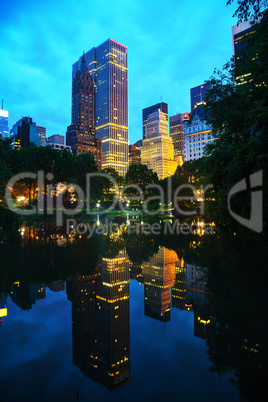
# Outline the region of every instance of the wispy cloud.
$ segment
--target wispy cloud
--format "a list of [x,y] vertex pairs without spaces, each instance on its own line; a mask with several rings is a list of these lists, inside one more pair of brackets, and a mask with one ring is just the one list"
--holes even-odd
[[10,112],[10,127],[23,115],[29,115],[40,125],[45,125],[49,135],[56,133],[64,134],[71,117],[71,64],[85,51],[111,37],[129,47],[129,126],[130,142],[136,141],[141,135],[141,109],[159,101],[161,96],[169,105],[169,113],[173,114],[189,110],[189,89],[200,84],[212,74],[214,67],[220,68],[231,55],[231,26],[236,23],[231,17],[234,9],[226,8],[224,0],[220,3],[210,0],[206,2],[166,0],[164,4],[158,0],[154,2],[147,0],[134,2],[99,0],[94,1],[84,0],[79,2],[50,0],[40,3],[30,0],[23,2],[12,0],[1,5],[5,18],[1,23],[2,34],[1,51],[2,61],[0,71],[0,98],[5,98],[5,106]]

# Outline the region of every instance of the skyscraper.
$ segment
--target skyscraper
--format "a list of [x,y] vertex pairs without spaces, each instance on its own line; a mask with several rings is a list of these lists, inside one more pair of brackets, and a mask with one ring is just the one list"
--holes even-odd
[[168,106],[166,103],[162,102],[161,102],[146,108],[142,110],[143,128],[143,138],[145,138],[145,128],[148,117],[151,113],[157,112],[159,110],[163,113],[167,121],[168,121]]
[[9,136],[8,118],[9,114],[8,111],[3,109],[3,99],[2,102],[2,107],[0,110],[0,135],[2,135],[2,137],[6,137]]
[[184,160],[184,120],[189,118],[189,113],[187,112],[185,113],[179,114],[173,115],[175,116],[170,116],[169,120],[170,128],[170,135],[172,139],[174,148],[174,156],[175,160],[180,167],[183,164]]
[[[242,59],[241,54],[242,51],[245,45],[245,44],[244,40],[255,31],[255,26],[251,25],[252,19],[250,19],[232,27],[232,39],[233,55],[235,59],[235,62],[236,66],[240,66],[242,64],[238,64],[241,60]],[[252,74],[247,71],[243,71],[243,69],[239,72],[237,78],[236,76],[236,81],[237,85],[241,85],[246,83],[250,81],[250,75]]]
[[168,122],[164,113],[159,110],[151,114],[147,118],[145,129],[145,137],[143,140],[141,150],[141,163],[145,164],[152,170],[157,173],[160,180],[165,178],[174,174],[177,168],[177,164],[174,159],[174,149],[171,137],[168,134]]
[[138,148],[135,144],[133,145],[129,145],[129,165],[134,164],[141,163],[141,150],[139,146]]
[[38,133],[40,141],[40,146],[45,146],[46,140],[46,127],[38,126],[36,126],[36,128],[38,131]]
[[239,53],[240,53],[243,47],[243,38],[250,34],[254,31],[254,27],[251,25],[252,19],[249,19],[251,20],[241,22],[241,23],[232,27],[232,40],[233,54],[235,58],[239,57]]
[[[94,102],[94,122],[97,136],[102,142],[102,168],[112,167],[116,169],[120,175],[125,175],[128,168],[128,51],[127,47],[111,39],[109,39],[97,47],[92,49],[85,53],[86,65],[93,80],[95,85]],[[80,68],[83,60],[83,56],[81,56],[78,61],[74,63],[72,73],[74,78],[78,68]]]
[[12,147],[16,149],[27,148],[35,145],[40,147],[40,140],[38,131],[36,127],[36,123],[34,123],[31,117],[22,117],[18,122],[13,125],[10,131],[10,137],[12,140]]
[[210,85],[206,84],[202,84],[190,89],[191,110],[191,114],[194,111],[196,104],[203,102],[207,90],[210,89]]
[[77,68],[73,78],[72,87],[72,116],[71,125],[67,127],[66,140],[66,144],[70,146],[74,155],[91,152],[94,156],[99,169],[101,169],[101,144],[99,140],[97,140],[94,125],[94,82],[87,68],[85,56],[83,53],[81,64],[79,68]]

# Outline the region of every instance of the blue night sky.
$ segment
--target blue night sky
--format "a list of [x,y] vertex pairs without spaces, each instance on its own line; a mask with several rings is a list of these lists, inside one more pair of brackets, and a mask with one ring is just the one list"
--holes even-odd
[[71,123],[71,66],[83,52],[101,43],[110,37],[127,46],[129,50],[129,140],[132,144],[142,136],[142,109],[160,101],[160,97],[169,105],[169,115],[190,111],[190,88],[201,84],[212,75],[214,68],[221,68],[232,55],[231,27],[237,23],[232,17],[235,7],[226,7],[226,1],[170,0],[161,1],[143,0],[130,1],[86,0],[74,1],[68,0],[24,1],[10,0],[1,3],[1,36],[0,99],[4,98],[4,108],[10,112],[9,124],[10,128],[22,116],[31,116],[37,124],[47,127],[47,136],[57,133],[65,135],[66,127]]

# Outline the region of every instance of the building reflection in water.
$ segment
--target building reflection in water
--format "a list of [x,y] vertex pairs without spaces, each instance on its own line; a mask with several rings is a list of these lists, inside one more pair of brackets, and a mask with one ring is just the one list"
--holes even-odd
[[19,307],[23,310],[30,310],[37,300],[41,300],[46,298],[46,289],[45,284],[36,283],[36,284],[31,283],[24,281],[20,281],[12,283],[11,288],[10,295],[13,302]]
[[175,251],[163,247],[159,247],[159,251],[150,258],[149,261],[142,264],[142,272],[144,279],[144,297],[145,315],[163,322],[168,322],[170,319],[170,289],[173,287],[175,278],[175,267],[178,261],[178,257]]
[[7,316],[7,295],[3,294],[0,294],[0,328],[2,328],[2,318]]
[[130,328],[129,305],[129,260],[126,251],[121,250],[115,258],[101,258],[94,274],[89,276],[77,276],[67,280],[66,289],[68,298],[72,303],[73,363],[87,376],[95,381],[99,382],[109,389],[114,390],[130,381]]
[[205,274],[206,270],[196,265],[185,263],[183,258],[176,263],[176,274],[173,288],[172,289],[172,307],[182,310],[193,311],[194,315],[194,336],[198,337],[202,339],[207,339],[212,333],[212,329],[215,327],[216,323],[215,319],[211,315],[209,304],[207,298],[207,293],[206,286],[207,286]]

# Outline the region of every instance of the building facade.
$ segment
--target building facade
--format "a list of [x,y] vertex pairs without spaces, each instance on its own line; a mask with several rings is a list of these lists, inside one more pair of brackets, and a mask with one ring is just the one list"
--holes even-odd
[[59,150],[67,149],[68,150],[71,152],[72,152],[71,146],[65,145],[65,139],[63,135],[56,134],[51,136],[46,139],[45,146],[49,146],[54,149]]
[[[94,102],[94,120],[97,137],[102,141],[102,168],[112,167],[117,170],[120,175],[124,176],[128,169],[128,71],[128,51],[127,47],[111,39],[109,39],[97,47],[90,50],[85,54],[86,65],[95,85]],[[78,61],[73,64],[73,79],[75,76],[77,69],[81,67],[83,57],[81,56]]]
[[190,89],[190,95],[191,109],[191,113],[193,113],[196,105],[200,103],[204,102],[205,95],[207,90],[210,89],[210,85],[206,84],[202,84]]
[[13,148],[18,149],[27,148],[33,146],[40,146],[40,140],[38,131],[36,127],[36,123],[33,121],[31,117],[24,117],[13,125],[10,131],[10,137],[12,141],[11,144]]
[[177,164],[174,159],[174,149],[171,137],[168,134],[168,122],[164,113],[159,110],[148,116],[145,128],[145,139],[143,139],[141,150],[141,163],[146,165],[155,172],[157,173],[160,180],[165,178],[174,174],[177,168]]
[[[241,23],[232,27],[232,39],[233,55],[235,59],[235,60],[236,67],[241,60],[241,53],[245,45],[243,41],[250,35],[254,33],[255,29],[254,25],[251,25],[252,19],[252,17],[249,21],[244,21]],[[242,85],[249,82],[250,80],[250,76],[251,74],[247,71],[240,71],[237,75],[236,80],[236,84],[238,85]]]
[[170,136],[172,139],[173,144],[174,148],[174,158],[177,163],[177,165],[181,166],[183,164],[184,160],[184,120],[188,120],[189,118],[189,112],[185,112],[187,113],[177,114],[173,116],[170,116],[169,120],[170,128]]
[[2,318],[7,316],[7,295],[3,294],[0,293],[0,328],[2,328]]
[[205,104],[201,103],[196,106],[190,120],[184,122],[184,157],[185,161],[193,160],[198,159],[204,155],[205,146],[210,143],[216,140],[212,134],[212,127],[207,122],[207,117],[204,110],[204,105]]
[[2,109],[0,109],[0,135],[2,135],[2,137],[7,137],[9,136],[9,132],[8,119],[9,115],[8,111],[3,109],[3,99],[2,101]]
[[66,136],[66,144],[71,148],[74,155],[91,152],[93,154],[98,166],[99,170],[101,169],[101,145],[96,136],[96,131],[94,125],[94,82],[87,68],[85,56],[83,53],[81,64],[79,68],[77,68],[73,77],[72,88],[72,122],[70,126],[68,126]]
[[167,121],[168,121],[168,106],[166,103],[162,102],[161,102],[146,108],[142,110],[143,131],[143,140],[145,137],[145,129],[147,120],[149,115],[160,110],[164,115]]
[[160,321],[166,322],[170,320],[170,289],[174,286],[175,272],[175,266],[178,260],[178,257],[175,251],[168,249],[164,247],[160,247],[158,252],[151,257],[148,262],[143,262],[142,266],[141,266],[144,279],[144,295],[145,315]]
[[46,128],[41,126],[36,126],[36,127],[38,131],[40,141],[40,145],[43,146],[46,144]]
[[141,163],[141,150],[139,146],[138,148],[135,144],[133,145],[129,145],[129,165],[140,163]]

